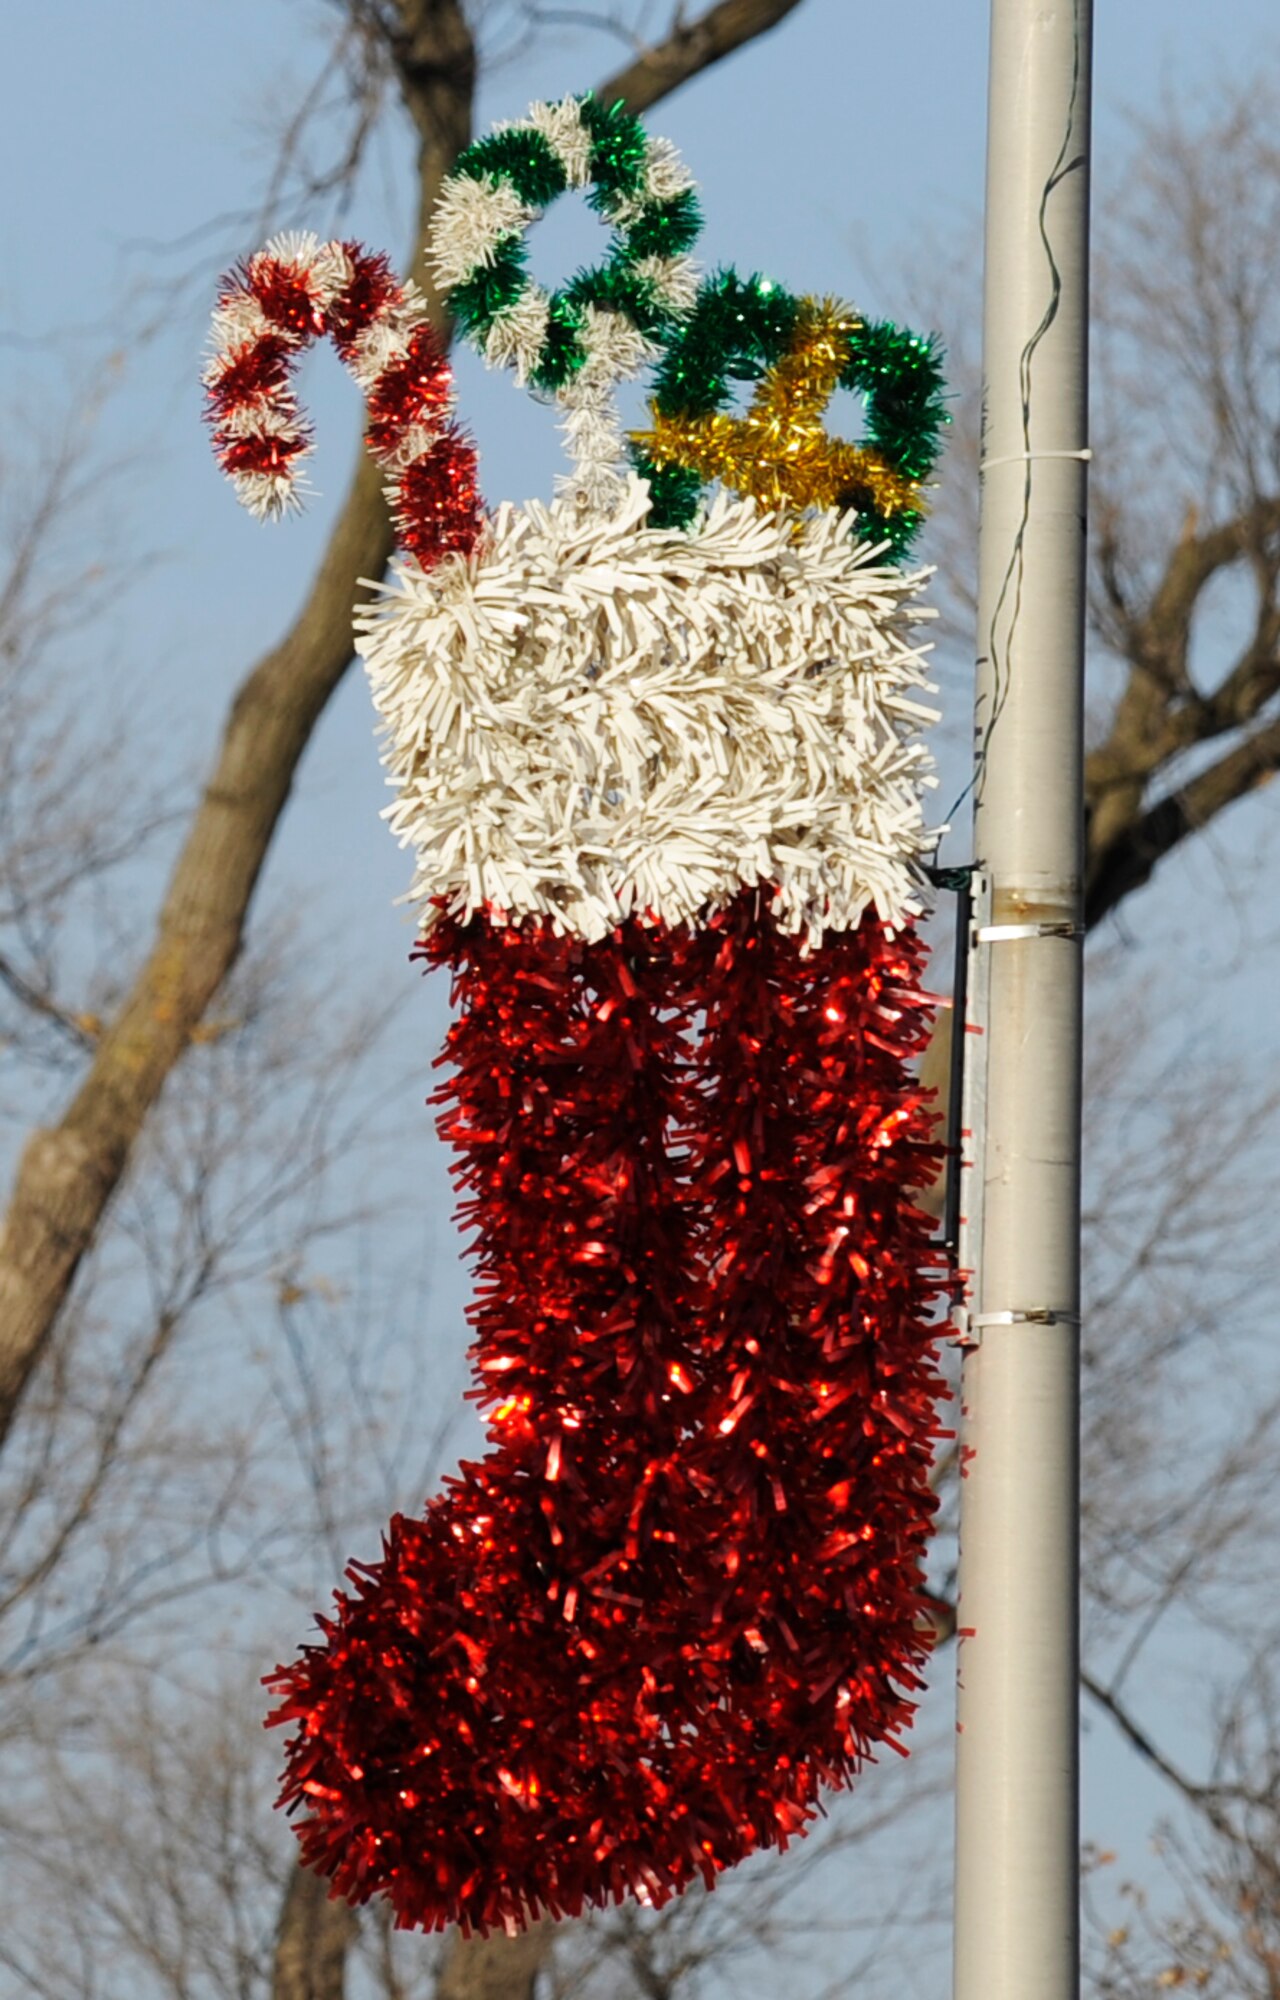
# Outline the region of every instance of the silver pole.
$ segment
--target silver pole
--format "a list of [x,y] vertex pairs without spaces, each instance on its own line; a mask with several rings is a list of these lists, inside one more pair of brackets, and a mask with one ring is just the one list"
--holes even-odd
[[984,440],[980,546],[975,847],[983,889],[973,936],[987,1078],[966,1202],[980,1219],[962,1377],[955,2000],[1076,2000],[1079,1990],[1078,1875],[1078,1469],[1083,613],[1085,549],[1088,192],[1092,0],[992,0],[984,328]]

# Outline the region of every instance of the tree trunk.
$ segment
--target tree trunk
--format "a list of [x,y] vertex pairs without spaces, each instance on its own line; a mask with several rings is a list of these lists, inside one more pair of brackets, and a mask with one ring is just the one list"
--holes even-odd
[[345,2000],[345,1970],[347,1950],[358,1930],[358,1920],[347,1902],[329,1899],[328,1884],[315,1874],[296,1864],[290,1875],[281,1912],[272,1965],[271,2000]]
[[458,1932],[451,1933],[437,1979],[434,2000],[534,2000],[538,1974],[549,1958],[554,1934],[552,1926],[544,1921],[512,1939],[500,1933],[484,1938],[463,1939]]

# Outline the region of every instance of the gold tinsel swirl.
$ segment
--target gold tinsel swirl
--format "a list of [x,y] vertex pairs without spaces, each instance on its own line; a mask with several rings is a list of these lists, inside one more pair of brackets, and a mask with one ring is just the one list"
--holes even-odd
[[743,416],[720,412],[699,416],[664,416],[651,405],[652,429],[634,434],[636,444],[657,465],[679,464],[771,508],[826,508],[841,504],[872,508],[884,518],[923,506],[920,484],[894,470],[882,453],[829,436],[822,419],[848,360],[848,337],[862,324],[851,308],[829,299],[804,298],[789,350],[762,376],[751,404]]

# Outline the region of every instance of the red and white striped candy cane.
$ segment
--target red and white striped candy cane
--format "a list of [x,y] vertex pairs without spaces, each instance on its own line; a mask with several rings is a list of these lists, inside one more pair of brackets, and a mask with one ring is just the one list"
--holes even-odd
[[295,395],[293,373],[300,354],[317,338],[328,337],[366,395],[366,447],[389,475],[387,489],[400,545],[425,568],[450,551],[467,552],[475,543],[482,519],[474,444],[454,423],[453,373],[418,288],[395,279],[386,257],[352,242],[328,241],[303,233],[276,237],[224,279],[211,327],[212,352],[203,375],[216,454],[243,504],[258,517],[275,518],[300,505],[302,467],[312,448],[312,428]]

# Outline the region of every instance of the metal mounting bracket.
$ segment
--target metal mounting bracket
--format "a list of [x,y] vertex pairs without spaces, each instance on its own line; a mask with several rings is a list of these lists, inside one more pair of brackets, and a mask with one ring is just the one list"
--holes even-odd
[[978,1265],[982,1254],[984,1191],[980,1167],[986,1110],[988,1057],[987,1024],[990,978],[990,957],[980,946],[991,926],[992,885],[989,874],[976,867],[969,878],[967,898],[962,902],[960,918],[965,927],[963,973],[958,962],[956,1017],[953,1028],[960,1066],[958,1127],[952,1133],[952,1174],[948,1192],[949,1240],[954,1246],[960,1288],[952,1310],[953,1339],[962,1346],[975,1345],[980,1335],[973,1321],[965,1288]]

